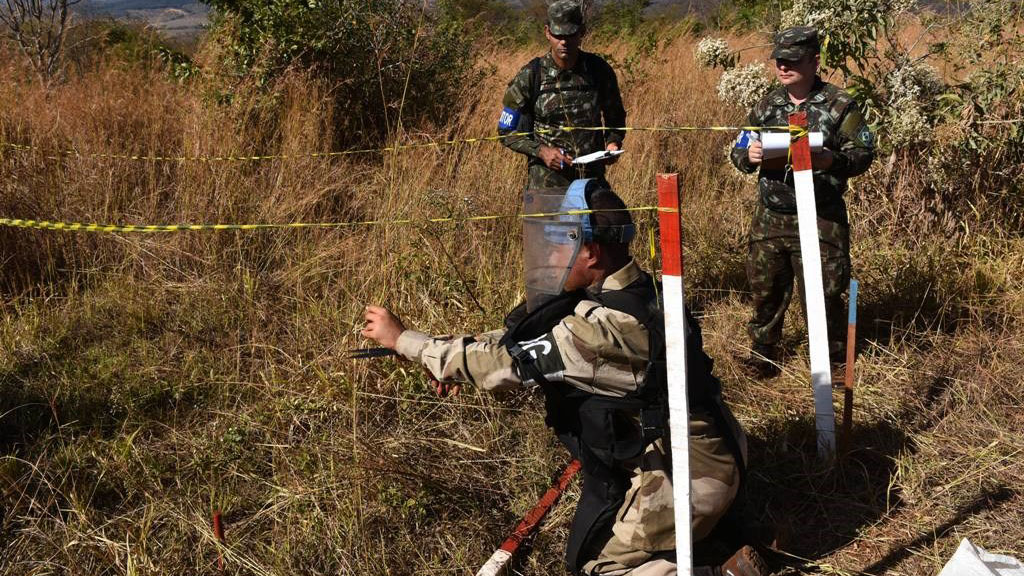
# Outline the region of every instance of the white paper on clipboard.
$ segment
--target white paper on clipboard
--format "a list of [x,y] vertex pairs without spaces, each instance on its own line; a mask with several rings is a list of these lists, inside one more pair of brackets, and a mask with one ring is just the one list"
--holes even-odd
[[593,153],[584,155],[573,159],[572,165],[582,165],[606,160],[621,155],[625,150],[603,150]]

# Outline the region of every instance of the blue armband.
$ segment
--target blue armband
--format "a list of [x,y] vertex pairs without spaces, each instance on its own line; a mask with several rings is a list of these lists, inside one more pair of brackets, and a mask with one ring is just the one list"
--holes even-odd
[[747,149],[752,141],[756,141],[759,140],[759,135],[755,132],[746,130],[742,130],[738,136],[733,146],[738,149]]
[[507,107],[504,107],[499,118],[498,125],[498,130],[508,131],[517,129],[521,113],[517,110],[511,109]]

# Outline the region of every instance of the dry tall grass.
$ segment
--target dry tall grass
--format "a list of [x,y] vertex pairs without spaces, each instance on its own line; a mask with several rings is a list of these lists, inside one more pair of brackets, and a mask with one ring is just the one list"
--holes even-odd
[[[204,574],[217,572],[211,511],[225,511],[227,572],[243,574],[432,574],[473,572],[538,496],[565,457],[544,427],[538,399],[525,395],[496,400],[470,390],[451,402],[431,396],[419,371],[395,362],[347,361],[344,350],[364,345],[357,335],[363,303],[386,303],[418,328],[436,333],[489,329],[520,298],[518,222],[513,219],[481,223],[366,227],[326,231],[197,232],[144,236],[0,230],[5,288],[0,329],[0,487],[4,512],[0,569],[5,574]],[[726,133],[634,133],[609,179],[631,204],[650,204],[655,172],[679,170],[684,178],[685,261],[689,295],[703,318],[709,351],[753,443],[748,512],[758,523],[778,528],[779,566],[789,572],[934,574],[964,535],[993,550],[1024,554],[1024,477],[1020,381],[1024,380],[1023,243],[990,229],[953,239],[906,229],[888,169],[879,164],[851,193],[855,274],[862,282],[855,438],[851,455],[830,472],[815,464],[808,371],[803,353],[789,357],[784,375],[768,383],[750,380],[738,367],[745,348],[744,237],[755,194],[725,161]],[[281,154],[289,158],[262,162],[149,162],[69,156],[54,162],[42,153],[2,150],[0,212],[7,217],[127,223],[324,221],[516,212],[524,177],[523,160],[494,143],[325,159],[303,155],[325,150],[333,115],[325,90],[298,77],[286,79],[277,117],[238,101],[228,110],[207,103],[202,86],[180,87],[156,73],[108,64],[46,94],[5,57],[0,68],[0,137],[50,151],[69,149],[101,154]],[[719,105],[711,89],[718,75],[693,66],[690,38],[667,39],[649,60],[632,60],[623,86],[631,125],[735,124],[742,112]],[[423,142],[490,134],[505,83],[531,52],[486,54],[495,71],[482,85],[466,87],[465,104],[428,133],[403,133],[401,141]],[[520,572],[557,574],[575,492],[549,518]],[[600,48],[624,63],[636,48],[625,43]],[[797,351],[805,349],[795,315],[785,336]],[[645,244],[637,243],[639,258],[651,265]]]

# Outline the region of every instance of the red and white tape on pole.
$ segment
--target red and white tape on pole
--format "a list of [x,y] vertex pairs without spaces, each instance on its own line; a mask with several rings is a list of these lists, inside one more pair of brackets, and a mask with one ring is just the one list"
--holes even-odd
[[556,481],[545,493],[534,507],[523,518],[512,533],[492,555],[488,561],[477,571],[476,576],[499,576],[507,573],[509,563],[525,539],[533,533],[564,491],[572,478],[579,470],[581,465],[579,461],[573,460],[561,473]]
[[[794,141],[790,146],[796,196],[799,232],[804,282],[804,301],[806,305],[812,390],[814,399],[818,454],[823,459],[831,458],[835,450],[835,419],[832,398],[832,388],[825,306],[811,156],[809,140],[805,134]],[[790,115],[790,125],[807,128],[806,111]]]
[[690,576],[693,570],[692,559],[691,510],[690,504],[689,415],[686,377],[687,373],[685,301],[682,277],[680,192],[678,174],[658,174],[657,181],[662,259],[663,308],[665,329],[667,375],[675,524],[677,571],[681,576]]

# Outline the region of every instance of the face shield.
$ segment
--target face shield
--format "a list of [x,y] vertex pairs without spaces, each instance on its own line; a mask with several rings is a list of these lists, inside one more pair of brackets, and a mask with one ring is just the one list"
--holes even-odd
[[577,180],[567,189],[544,189],[526,191],[524,198],[524,214],[541,214],[523,218],[524,259],[527,308],[531,312],[545,301],[562,292],[571,269],[584,242],[593,241],[589,214],[565,214],[569,212],[588,209],[585,192],[588,180]]

